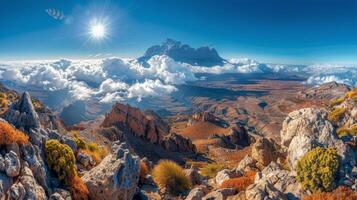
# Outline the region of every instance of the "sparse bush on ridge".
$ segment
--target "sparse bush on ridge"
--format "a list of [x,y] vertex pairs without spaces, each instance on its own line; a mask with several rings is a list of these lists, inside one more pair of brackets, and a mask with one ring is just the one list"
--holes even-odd
[[343,97],[339,97],[341,98],[334,99],[331,101],[329,106],[332,107],[337,106],[335,105],[339,105],[345,101],[345,98]]
[[175,163],[175,162],[167,160],[162,160],[156,165],[152,171],[152,175],[155,182],[160,188],[165,188],[167,192],[174,195],[178,195],[187,190],[191,187],[191,183],[189,178],[184,171],[182,167]]
[[344,114],[347,111],[345,110],[347,109],[338,107],[336,108],[335,108],[331,111],[328,113],[328,120],[334,122],[338,122]]
[[340,186],[335,190],[331,192],[319,192],[311,195],[305,196],[301,199],[304,200],[356,200],[357,198],[357,192],[355,192],[349,188],[345,186]]
[[317,147],[307,153],[298,161],[297,166],[297,180],[301,183],[304,188],[314,192],[332,191],[335,187],[335,180],[338,169],[340,164],[339,157],[335,149],[331,148],[324,149],[326,148]]
[[220,171],[225,168],[223,167],[225,166],[215,163],[210,163],[205,166],[201,168],[200,167],[200,171],[201,175],[210,177],[211,178],[215,177],[219,171]]
[[79,137],[77,132],[75,131],[76,132],[72,133],[74,137],[74,141],[76,142],[78,148],[78,152],[76,153],[84,153],[90,155],[96,163],[97,164],[99,164],[102,160],[104,157],[108,155],[108,150],[104,147],[100,147],[95,143],[87,143]]
[[58,140],[48,140],[45,144],[45,150],[47,163],[50,169],[54,171],[59,179],[59,180],[64,182],[68,186],[73,198],[76,200],[87,200],[89,192],[86,185],[84,184],[82,180],[77,174],[77,170],[75,164],[75,158],[74,154],[72,150],[69,146],[65,144],[61,144]]
[[68,181],[73,177],[77,175],[77,173],[75,163],[75,158],[74,154],[72,150],[69,146],[65,144],[61,144],[58,140],[48,140],[45,144],[45,151],[46,155],[47,163],[51,170],[53,170],[61,181]]
[[0,121],[0,145],[13,144],[15,143],[20,144],[27,144],[29,139],[27,135],[21,131],[13,127],[12,125],[5,121]]

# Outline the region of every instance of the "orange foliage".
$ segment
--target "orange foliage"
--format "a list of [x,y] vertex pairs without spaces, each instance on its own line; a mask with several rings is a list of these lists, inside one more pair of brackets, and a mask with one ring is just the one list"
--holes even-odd
[[87,187],[84,183],[80,177],[76,176],[74,177],[73,177],[69,185],[70,185],[70,189],[72,196],[74,200],[88,200],[88,197],[89,191]]
[[254,181],[256,173],[255,171],[249,171],[245,172],[244,176],[248,178],[249,178]]
[[0,121],[0,145],[17,143],[18,144],[27,144],[28,142],[28,136],[21,131],[15,128],[11,125],[5,121]]
[[91,156],[94,161],[95,161],[96,165],[100,163],[102,159],[101,155],[97,152],[94,152],[87,149],[79,149],[78,153],[81,153],[86,154]]
[[147,166],[147,164],[145,162],[141,161],[140,164],[140,181],[143,183],[146,177],[149,172],[149,166]]
[[331,192],[327,192],[317,193],[307,196],[305,196],[301,199],[304,200],[356,200],[357,198],[357,192],[355,192],[349,188],[344,186],[340,186],[335,190]]
[[235,188],[238,192],[241,191],[245,190],[249,185],[253,184],[254,181],[251,178],[243,176],[244,177],[241,177],[229,179],[225,181],[221,184],[221,188]]

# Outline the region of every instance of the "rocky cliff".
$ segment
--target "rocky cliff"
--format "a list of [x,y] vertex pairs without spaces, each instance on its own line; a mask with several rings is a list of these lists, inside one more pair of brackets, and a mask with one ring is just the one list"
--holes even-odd
[[151,111],[141,111],[140,109],[122,104],[118,103],[113,106],[111,111],[107,114],[101,126],[105,128],[115,126],[119,128],[122,132],[131,134],[131,135],[149,142],[153,144],[162,146],[166,150],[179,152],[192,153],[197,152],[195,147],[190,140],[172,132],[170,132],[170,128],[167,123],[162,120],[158,115]]

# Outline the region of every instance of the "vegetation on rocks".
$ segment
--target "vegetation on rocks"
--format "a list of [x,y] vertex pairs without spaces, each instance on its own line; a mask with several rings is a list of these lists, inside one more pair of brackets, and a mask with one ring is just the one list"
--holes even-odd
[[215,177],[219,171],[220,171],[225,168],[224,167],[224,166],[220,164],[214,163],[210,163],[204,166],[205,167],[200,168],[200,171],[201,175],[210,177],[211,178]]
[[326,148],[317,147],[307,153],[298,161],[297,166],[297,180],[301,183],[304,188],[309,190],[313,192],[332,191],[335,187],[335,178],[340,164],[339,157],[335,149],[331,148],[324,149]]
[[75,164],[75,158],[74,154],[72,150],[69,146],[65,144],[61,144],[58,140],[48,140],[45,144],[45,150],[47,161],[47,163],[51,170],[53,170],[61,181],[63,181],[69,188],[71,192],[74,199],[77,200],[84,200],[88,199],[88,190],[86,186],[81,179],[77,174],[77,170]]
[[174,195],[178,195],[187,190],[191,187],[191,183],[189,178],[184,171],[182,167],[175,163],[175,162],[167,160],[162,160],[153,168],[152,173],[153,178],[155,182],[160,188],[164,188],[169,193]]
[[225,181],[221,184],[221,188],[235,188],[238,192],[243,191],[250,185],[254,183],[254,179],[256,172],[252,171],[249,171],[245,173],[244,176],[236,178],[232,178]]
[[50,140],[46,142],[45,146],[45,150],[47,161],[47,163],[51,170],[53,170],[57,175],[60,180],[64,181],[68,181],[73,177],[77,175],[75,163],[75,158],[74,154],[72,150],[69,146],[65,144],[61,144],[58,140]]
[[13,144],[15,143],[20,144],[27,144],[28,142],[28,137],[26,134],[19,130],[15,128],[7,122],[2,120],[0,122],[0,145]]
[[328,113],[328,120],[334,122],[338,122],[346,111],[346,109],[345,108],[337,107],[333,109]]
[[347,136],[356,136],[357,134],[357,124],[353,124],[351,127],[347,128],[339,128],[337,131],[337,135],[341,138]]
[[330,102],[330,107],[335,107],[333,106],[339,105],[345,101],[345,98],[344,97],[340,97],[340,98],[335,99]]
[[79,135],[74,133],[74,140],[76,143],[79,150],[78,149],[78,153],[84,153],[90,155],[97,164],[99,164],[102,160],[104,157],[108,155],[108,150],[104,147],[99,147],[96,143],[92,142],[93,143],[87,143],[78,136]]
[[344,186],[340,186],[335,190],[331,192],[320,192],[307,196],[305,196],[301,199],[304,200],[356,200],[357,198],[357,192],[355,192],[349,188]]

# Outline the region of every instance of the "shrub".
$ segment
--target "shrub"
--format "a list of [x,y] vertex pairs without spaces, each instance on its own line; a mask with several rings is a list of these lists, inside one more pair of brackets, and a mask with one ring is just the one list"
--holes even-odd
[[211,178],[215,177],[219,171],[220,171],[225,168],[223,167],[225,166],[218,164],[214,163],[210,163],[205,166],[201,168],[200,167],[200,171],[203,176],[207,176]]
[[340,98],[335,99],[330,102],[330,107],[333,107],[342,103],[346,100],[345,99],[344,97],[340,97]]
[[77,175],[75,163],[75,158],[74,154],[72,150],[69,146],[65,144],[61,144],[58,140],[48,140],[45,144],[45,150],[47,161],[47,163],[51,170],[53,170],[57,175],[59,179],[59,180],[64,181],[68,184],[71,179]]
[[357,198],[357,193],[352,190],[349,188],[344,186],[340,186],[335,190],[331,192],[321,192],[313,194],[308,196],[305,196],[301,199],[304,200],[356,200]]
[[320,147],[318,147],[306,153],[298,162],[297,165],[297,180],[302,184],[304,188],[309,190],[313,192],[330,191],[334,189],[335,185],[335,179],[339,166],[339,157],[336,152],[333,148],[329,148],[325,149]]
[[249,178],[254,181],[256,173],[255,171],[248,171],[244,173],[244,176],[248,178]]
[[155,166],[152,172],[153,180],[157,183],[160,188],[165,188],[170,194],[177,195],[187,190],[191,187],[191,183],[189,178],[185,173],[183,169],[179,165],[172,161],[166,160],[162,160]]
[[81,149],[86,149],[87,148],[86,144],[83,140],[76,136],[74,136],[74,140],[76,143],[78,148]]
[[328,113],[328,120],[334,122],[338,122],[342,117],[346,110],[345,108],[341,108],[337,107],[339,108],[334,108],[333,110]]
[[344,127],[337,129],[337,134],[339,138],[341,138],[347,136],[356,136],[357,134],[357,124],[353,124],[350,128],[342,128]]
[[254,183],[254,179],[253,181],[251,178],[243,176],[244,177],[232,178],[225,181],[221,184],[221,188],[233,188],[237,190],[238,192],[241,191],[245,190],[248,186]]
[[15,143],[20,144],[27,144],[28,142],[28,137],[26,134],[19,130],[15,128],[7,122],[5,121],[0,121],[0,145],[13,144]]
[[350,99],[356,96],[357,95],[357,91],[356,90],[352,90],[346,93],[346,97]]
[[104,157],[108,155],[108,150],[104,147],[100,147],[95,143],[88,143],[88,145],[85,141],[78,137],[78,135],[77,131],[72,131],[72,134],[74,134],[74,141],[76,142],[78,149],[79,149],[77,153],[81,153],[80,152],[90,155],[97,164],[99,164]]
[[71,180],[69,184],[70,184],[69,187],[71,193],[74,200],[88,200],[89,191],[87,187],[84,183],[80,177],[76,176],[74,176]]
[[140,164],[140,180],[142,184],[144,182],[146,177],[148,174],[150,170],[149,171],[149,166],[147,166],[147,164],[145,162],[141,161]]

